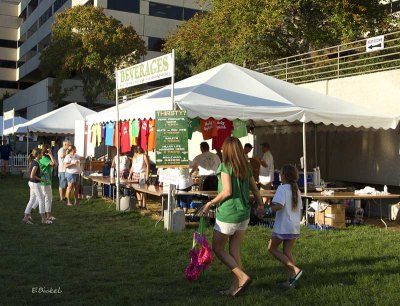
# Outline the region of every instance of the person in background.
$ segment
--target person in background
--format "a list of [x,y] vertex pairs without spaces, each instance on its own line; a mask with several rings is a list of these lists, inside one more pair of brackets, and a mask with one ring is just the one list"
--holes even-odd
[[[218,179],[218,194],[215,198],[204,205],[200,210],[200,214],[207,214],[212,206],[217,205],[216,212],[216,221],[213,234],[212,248],[216,255],[231,271],[233,275],[232,283],[229,289],[220,291],[220,294],[225,295],[237,296],[241,292],[251,283],[251,277],[244,272],[240,254],[240,248],[244,238],[246,230],[248,226],[250,215],[249,193],[251,189],[257,203],[262,203],[259,190],[253,177],[248,163],[243,153],[243,148],[238,138],[234,137],[228,137],[224,142],[222,148],[223,162],[219,167],[217,171]],[[225,251],[225,245],[229,240],[229,252]]]
[[63,143],[62,147],[58,150],[57,154],[58,162],[58,169],[59,187],[59,191],[60,201],[64,201],[66,193],[67,183],[65,172],[64,159],[66,156],[66,152],[69,147],[71,144],[69,140],[64,140]]
[[248,161],[249,159],[248,154],[250,153],[253,148],[253,147],[250,143],[246,143],[244,146],[243,150],[244,150],[245,155],[247,159]]
[[[144,150],[139,146],[135,146],[135,153],[132,160],[132,166],[128,178],[129,179],[135,182],[139,182],[141,175],[146,181],[149,176],[149,161],[147,155],[144,154]],[[147,199],[147,194],[139,192],[136,192],[136,195],[140,209],[146,209]]]
[[[178,182],[177,190],[186,192],[191,190],[193,184],[193,180],[189,172],[189,168],[181,168],[180,171]],[[187,213],[188,207],[189,205],[192,201],[192,196],[190,195],[178,195],[177,198],[177,202],[179,207],[183,209],[185,214]]]
[[[297,266],[293,257],[292,252],[296,240],[300,234],[300,227],[302,204],[301,195],[297,183],[299,177],[297,169],[291,165],[286,165],[282,168],[281,175],[282,185],[279,186],[275,195],[272,201],[272,205],[267,208],[267,213],[270,214],[276,211],[276,216],[271,239],[268,245],[268,251],[279,261],[286,267],[289,280],[282,285],[293,286],[302,274],[302,270]],[[283,242],[283,252],[279,251],[278,248]]]
[[30,188],[30,198],[26,207],[24,215],[22,222],[26,224],[33,224],[31,216],[31,211],[34,205],[38,202],[39,208],[39,212],[41,216],[41,224],[51,224],[52,222],[46,218],[45,209],[44,196],[40,184],[42,180],[39,162],[42,156],[41,150],[37,148],[34,148],[29,156],[30,169],[29,170],[29,182],[28,184]]
[[[128,178],[130,170],[130,160],[126,153],[124,153],[120,155],[120,177],[126,179]],[[111,169],[112,169],[111,171],[115,169],[116,170],[117,155],[115,155],[112,161]]]
[[[270,151],[270,146],[268,142],[264,142],[261,146],[263,154],[261,158],[259,157],[255,157],[255,160],[259,162],[260,164],[259,178],[260,188],[264,190],[270,190],[272,186],[272,183],[274,179],[274,160],[272,155]],[[263,197],[264,203],[267,203],[269,199],[267,197]]]
[[53,156],[52,151],[49,145],[45,144],[42,148],[42,156],[39,161],[40,169],[41,175],[42,173],[41,188],[44,196],[45,206],[46,218],[51,221],[54,221],[56,218],[52,215],[51,211],[52,205],[52,171],[56,166],[56,162]]
[[[60,143],[58,137],[55,141],[53,146],[52,147],[52,153],[53,157],[57,157],[59,149],[60,149]],[[58,175],[58,167],[54,167],[53,170],[53,175],[57,177]]]
[[12,150],[11,146],[7,143],[3,143],[3,144],[0,148],[1,164],[0,162],[1,167],[1,171],[2,175],[7,175],[5,174],[9,173],[9,160]]
[[81,171],[80,164],[80,157],[76,153],[76,146],[71,146],[67,149],[66,154],[67,154],[64,160],[65,173],[68,184],[66,195],[67,199],[67,206],[73,206],[70,200],[71,192],[74,191],[74,205],[78,205],[78,187],[77,185],[79,181],[79,176]]
[[192,168],[190,174],[191,176],[197,169],[201,178],[200,189],[206,191],[213,190],[217,190],[218,183],[218,179],[216,175],[215,175],[218,168],[221,163],[220,158],[215,154],[209,151],[209,146],[207,142],[202,142],[200,145],[200,149],[202,153],[194,158]]

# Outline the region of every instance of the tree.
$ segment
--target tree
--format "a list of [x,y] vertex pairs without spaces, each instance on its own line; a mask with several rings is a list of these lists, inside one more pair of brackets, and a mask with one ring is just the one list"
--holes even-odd
[[311,50],[330,46],[357,39],[367,33],[386,32],[390,29],[390,19],[384,7],[379,0],[340,0],[334,1],[314,0],[210,0],[211,8],[208,12],[197,14],[194,18],[180,25],[176,34],[169,36],[164,47],[164,52],[175,48],[177,57],[177,67],[181,77],[200,72],[225,62],[231,62],[241,65],[245,62],[269,61],[278,58],[306,52]]
[[4,100],[12,96],[11,95],[8,91],[5,91],[0,99],[0,114],[2,117],[4,109],[3,105],[4,101]]
[[101,93],[112,93],[115,87],[115,68],[136,63],[146,52],[145,43],[131,26],[123,26],[121,22],[112,17],[107,17],[101,8],[89,6],[76,6],[57,15],[53,26],[51,43],[42,53],[40,59],[40,69],[44,77],[54,76],[55,80],[50,91],[52,100],[60,104],[67,93],[61,86],[63,80],[74,77],[79,77],[83,84],[83,94],[89,106],[93,104]]

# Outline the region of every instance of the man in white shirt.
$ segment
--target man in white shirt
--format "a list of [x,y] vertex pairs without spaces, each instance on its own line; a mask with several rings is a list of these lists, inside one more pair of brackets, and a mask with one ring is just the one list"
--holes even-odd
[[66,151],[71,144],[72,143],[68,140],[64,140],[63,142],[63,146],[59,149],[57,153],[58,163],[58,171],[59,185],[59,189],[60,201],[62,201],[65,199],[65,195],[67,186],[67,180],[65,174],[65,172],[64,159],[66,155]]
[[[271,189],[272,183],[274,180],[274,162],[273,157],[270,151],[270,147],[269,143],[265,142],[261,144],[261,148],[263,153],[262,157],[257,157],[255,158],[260,164],[259,181],[261,190],[262,189],[267,190]],[[268,201],[268,198],[263,197],[264,201]]]
[[209,151],[209,146],[207,142],[202,142],[200,145],[200,149],[202,153],[194,158],[193,163],[192,169],[189,175],[191,175],[198,170],[201,178],[202,184],[201,190],[216,190],[218,182],[218,180],[215,174],[221,162],[219,156]]

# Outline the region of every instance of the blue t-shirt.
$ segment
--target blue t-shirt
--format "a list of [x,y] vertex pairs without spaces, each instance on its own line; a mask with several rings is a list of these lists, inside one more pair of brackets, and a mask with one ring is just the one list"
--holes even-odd
[[112,122],[108,122],[110,123],[106,123],[106,130],[105,145],[112,146],[115,144],[113,142],[114,138],[114,123]]
[[11,145],[3,145],[1,146],[0,147],[0,155],[2,160],[7,160],[8,162],[10,155],[10,154],[12,150],[10,146]]

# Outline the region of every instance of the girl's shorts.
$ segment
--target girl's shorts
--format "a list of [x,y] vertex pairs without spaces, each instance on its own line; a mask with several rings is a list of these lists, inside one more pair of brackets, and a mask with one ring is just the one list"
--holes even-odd
[[77,183],[79,179],[79,174],[66,173],[65,175],[68,183]]
[[243,231],[247,229],[249,222],[250,219],[248,219],[239,223],[228,223],[220,221],[217,219],[215,224],[214,229],[215,230],[223,234],[228,235],[230,236],[235,234],[236,231]]
[[272,236],[272,237],[282,240],[290,240],[299,238],[300,235],[298,234],[282,234],[274,233],[273,231]]

